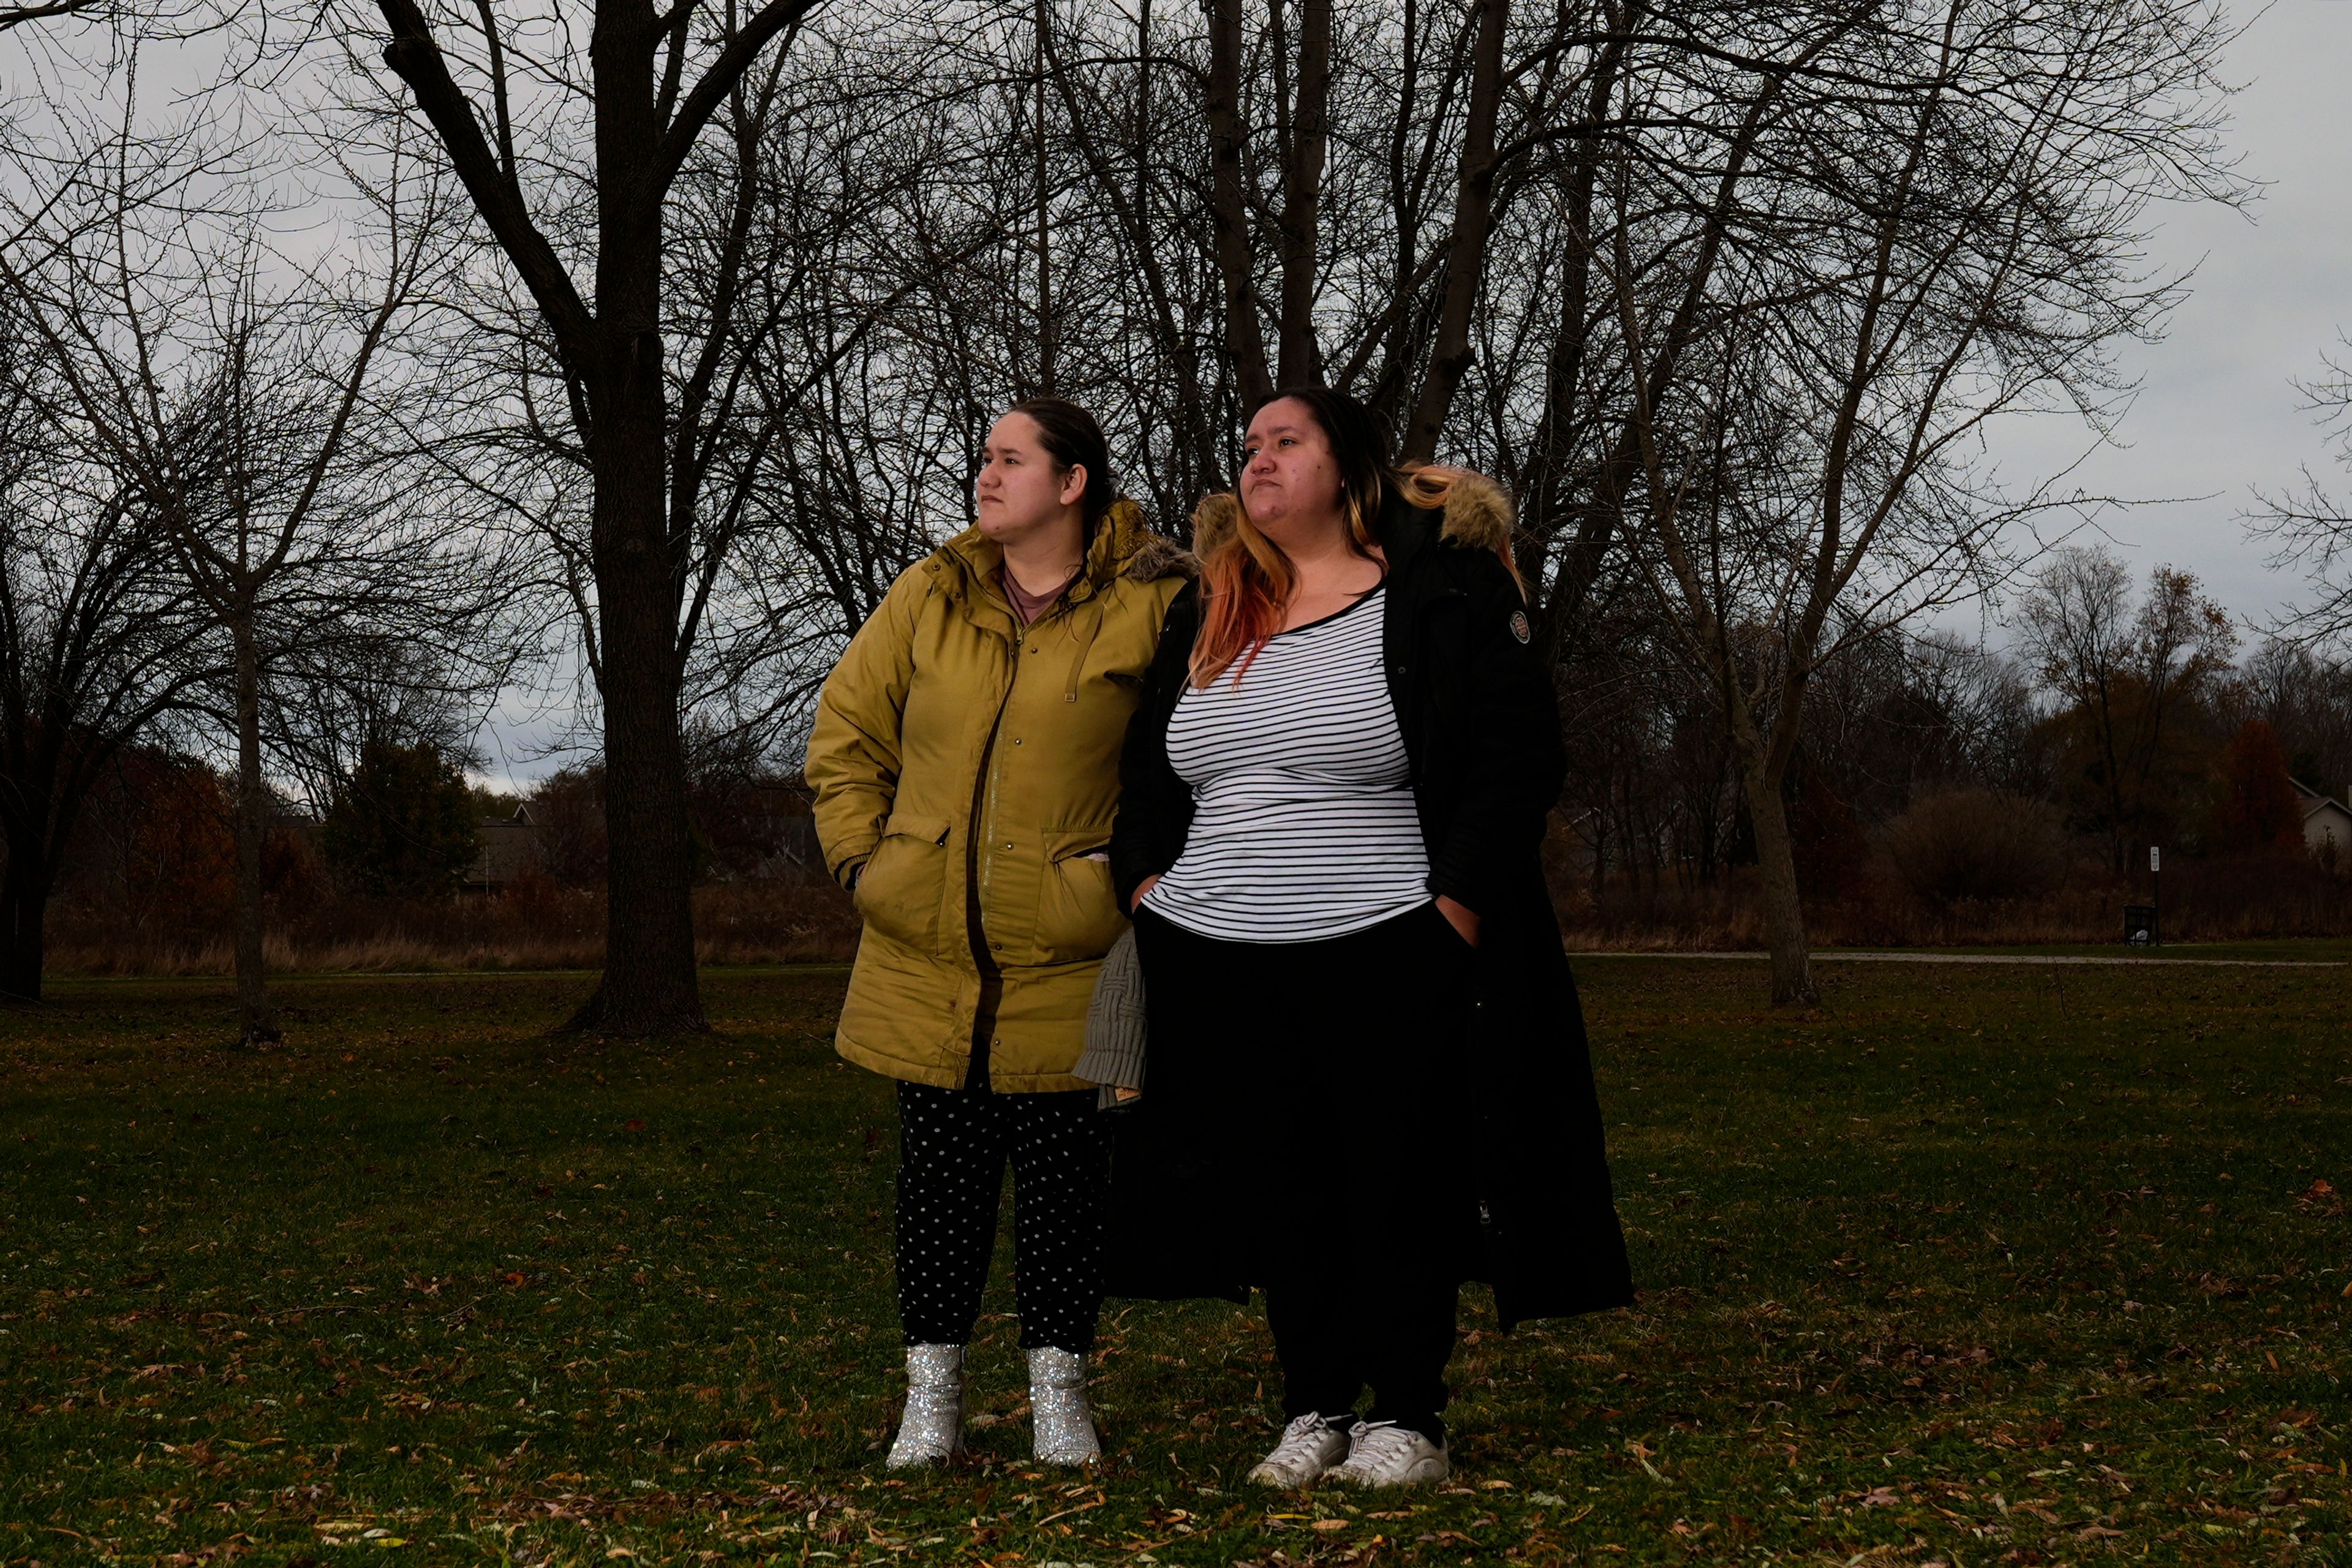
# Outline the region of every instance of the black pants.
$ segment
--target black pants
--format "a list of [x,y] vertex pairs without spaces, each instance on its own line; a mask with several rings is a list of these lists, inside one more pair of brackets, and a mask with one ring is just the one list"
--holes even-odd
[[1475,1268],[1478,1218],[1462,1139],[1468,1125],[1465,1049],[1471,1006],[1472,951],[1432,904],[1349,935],[1302,944],[1218,942],[1181,929],[1146,910],[1136,925],[1145,969],[1154,1087],[1167,1068],[1196,1086],[1184,1092],[1184,1118],[1207,1124],[1213,1191],[1201,1194],[1219,1220],[1247,1231],[1246,1271],[1263,1290],[1284,1374],[1286,1415],[1349,1415],[1367,1383],[1373,1390],[1370,1418],[1396,1421],[1442,1441],[1445,1366],[1454,1347],[1458,1283]]
[[1065,1093],[996,1094],[985,1089],[947,1089],[902,1082],[898,1086],[902,1147],[896,1209],[899,1303],[905,1343],[967,1343],[975,1321],[994,1246],[1003,1172],[1009,1159],[1014,1173],[1015,1284],[1024,1349],[1049,1346],[1081,1354],[1091,1351],[1102,1294],[1101,1254],[1109,1140],[1092,1089]]

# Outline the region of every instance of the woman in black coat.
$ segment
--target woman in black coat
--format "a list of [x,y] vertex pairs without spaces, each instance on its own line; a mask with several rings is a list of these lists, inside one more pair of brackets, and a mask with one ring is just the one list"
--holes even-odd
[[[1276,393],[1254,416],[1240,496],[1212,497],[1194,519],[1203,577],[1174,602],[1125,746],[1112,869],[1143,960],[1150,1050],[1149,1089],[1121,1128],[1114,1166],[1108,1286],[1118,1295],[1242,1298],[1262,1286],[1285,1371],[1288,1430],[1252,1479],[1286,1487],[1330,1478],[1375,1485],[1432,1480],[1447,1473],[1443,1375],[1461,1281],[1490,1281],[1503,1324],[1626,1304],[1633,1298],[1578,1001],[1540,869],[1538,845],[1565,768],[1554,700],[1509,560],[1509,504],[1488,480],[1455,470],[1396,471],[1370,414],[1343,395],[1311,389]],[[1366,1381],[1375,1399],[1365,1421],[1352,1408]]]

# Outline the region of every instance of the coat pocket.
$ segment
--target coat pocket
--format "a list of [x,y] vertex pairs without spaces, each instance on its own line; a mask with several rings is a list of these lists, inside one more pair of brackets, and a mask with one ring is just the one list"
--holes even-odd
[[858,876],[853,899],[866,924],[888,939],[925,952],[933,952],[938,945],[941,907],[946,890],[949,839],[952,826],[947,818],[898,812],[887,820],[882,838]]
[[1109,829],[1107,825],[1090,828],[1049,830],[1045,836],[1045,870],[1042,879],[1034,940],[1037,962],[1047,964],[1101,959],[1128,924],[1119,912],[1108,858]]

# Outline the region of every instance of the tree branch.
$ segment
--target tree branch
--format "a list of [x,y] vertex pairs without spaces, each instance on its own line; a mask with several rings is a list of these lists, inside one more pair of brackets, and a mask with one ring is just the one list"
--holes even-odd
[[51,4],[0,7],[0,34],[18,26],[55,16],[70,15],[89,9],[100,4],[100,0],[55,0]]
[[1227,353],[1233,356],[1239,391],[1245,404],[1270,392],[1273,383],[1259,323],[1248,220],[1244,204],[1242,161],[1246,135],[1240,117],[1240,61],[1243,26],[1241,0],[1214,0],[1210,16],[1210,77],[1203,105],[1212,147],[1212,201],[1216,261],[1223,287]]
[[[648,220],[665,198],[670,184],[701,132],[769,42],[816,8],[822,0],[771,0],[729,43],[686,98],[674,119],[670,121],[648,165],[637,198],[640,215]],[[406,5],[409,0],[385,0]]]
[[492,0],[476,0],[487,46],[493,91],[495,121],[500,171],[509,188],[518,185],[509,108],[508,82],[503,47],[492,9]]
[[408,85],[447,153],[457,175],[547,320],[568,374],[584,378],[594,363],[590,342],[595,321],[550,241],[532,221],[515,183],[504,175],[466,98],[456,84],[416,0],[377,0],[393,37],[385,50],[386,65]]

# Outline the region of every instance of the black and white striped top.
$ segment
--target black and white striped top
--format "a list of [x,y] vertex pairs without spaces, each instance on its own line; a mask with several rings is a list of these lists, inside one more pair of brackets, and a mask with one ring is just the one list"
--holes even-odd
[[1272,943],[1316,941],[1362,930],[1430,901],[1428,860],[1409,784],[1408,759],[1383,674],[1381,589],[1336,615],[1276,635],[1262,648],[1236,686],[1229,670],[1206,689],[1186,689],[1168,722],[1167,753],[1173,769],[1192,788],[1196,810],[1181,855],[1144,900],[1160,917],[1198,934],[1226,940]]

